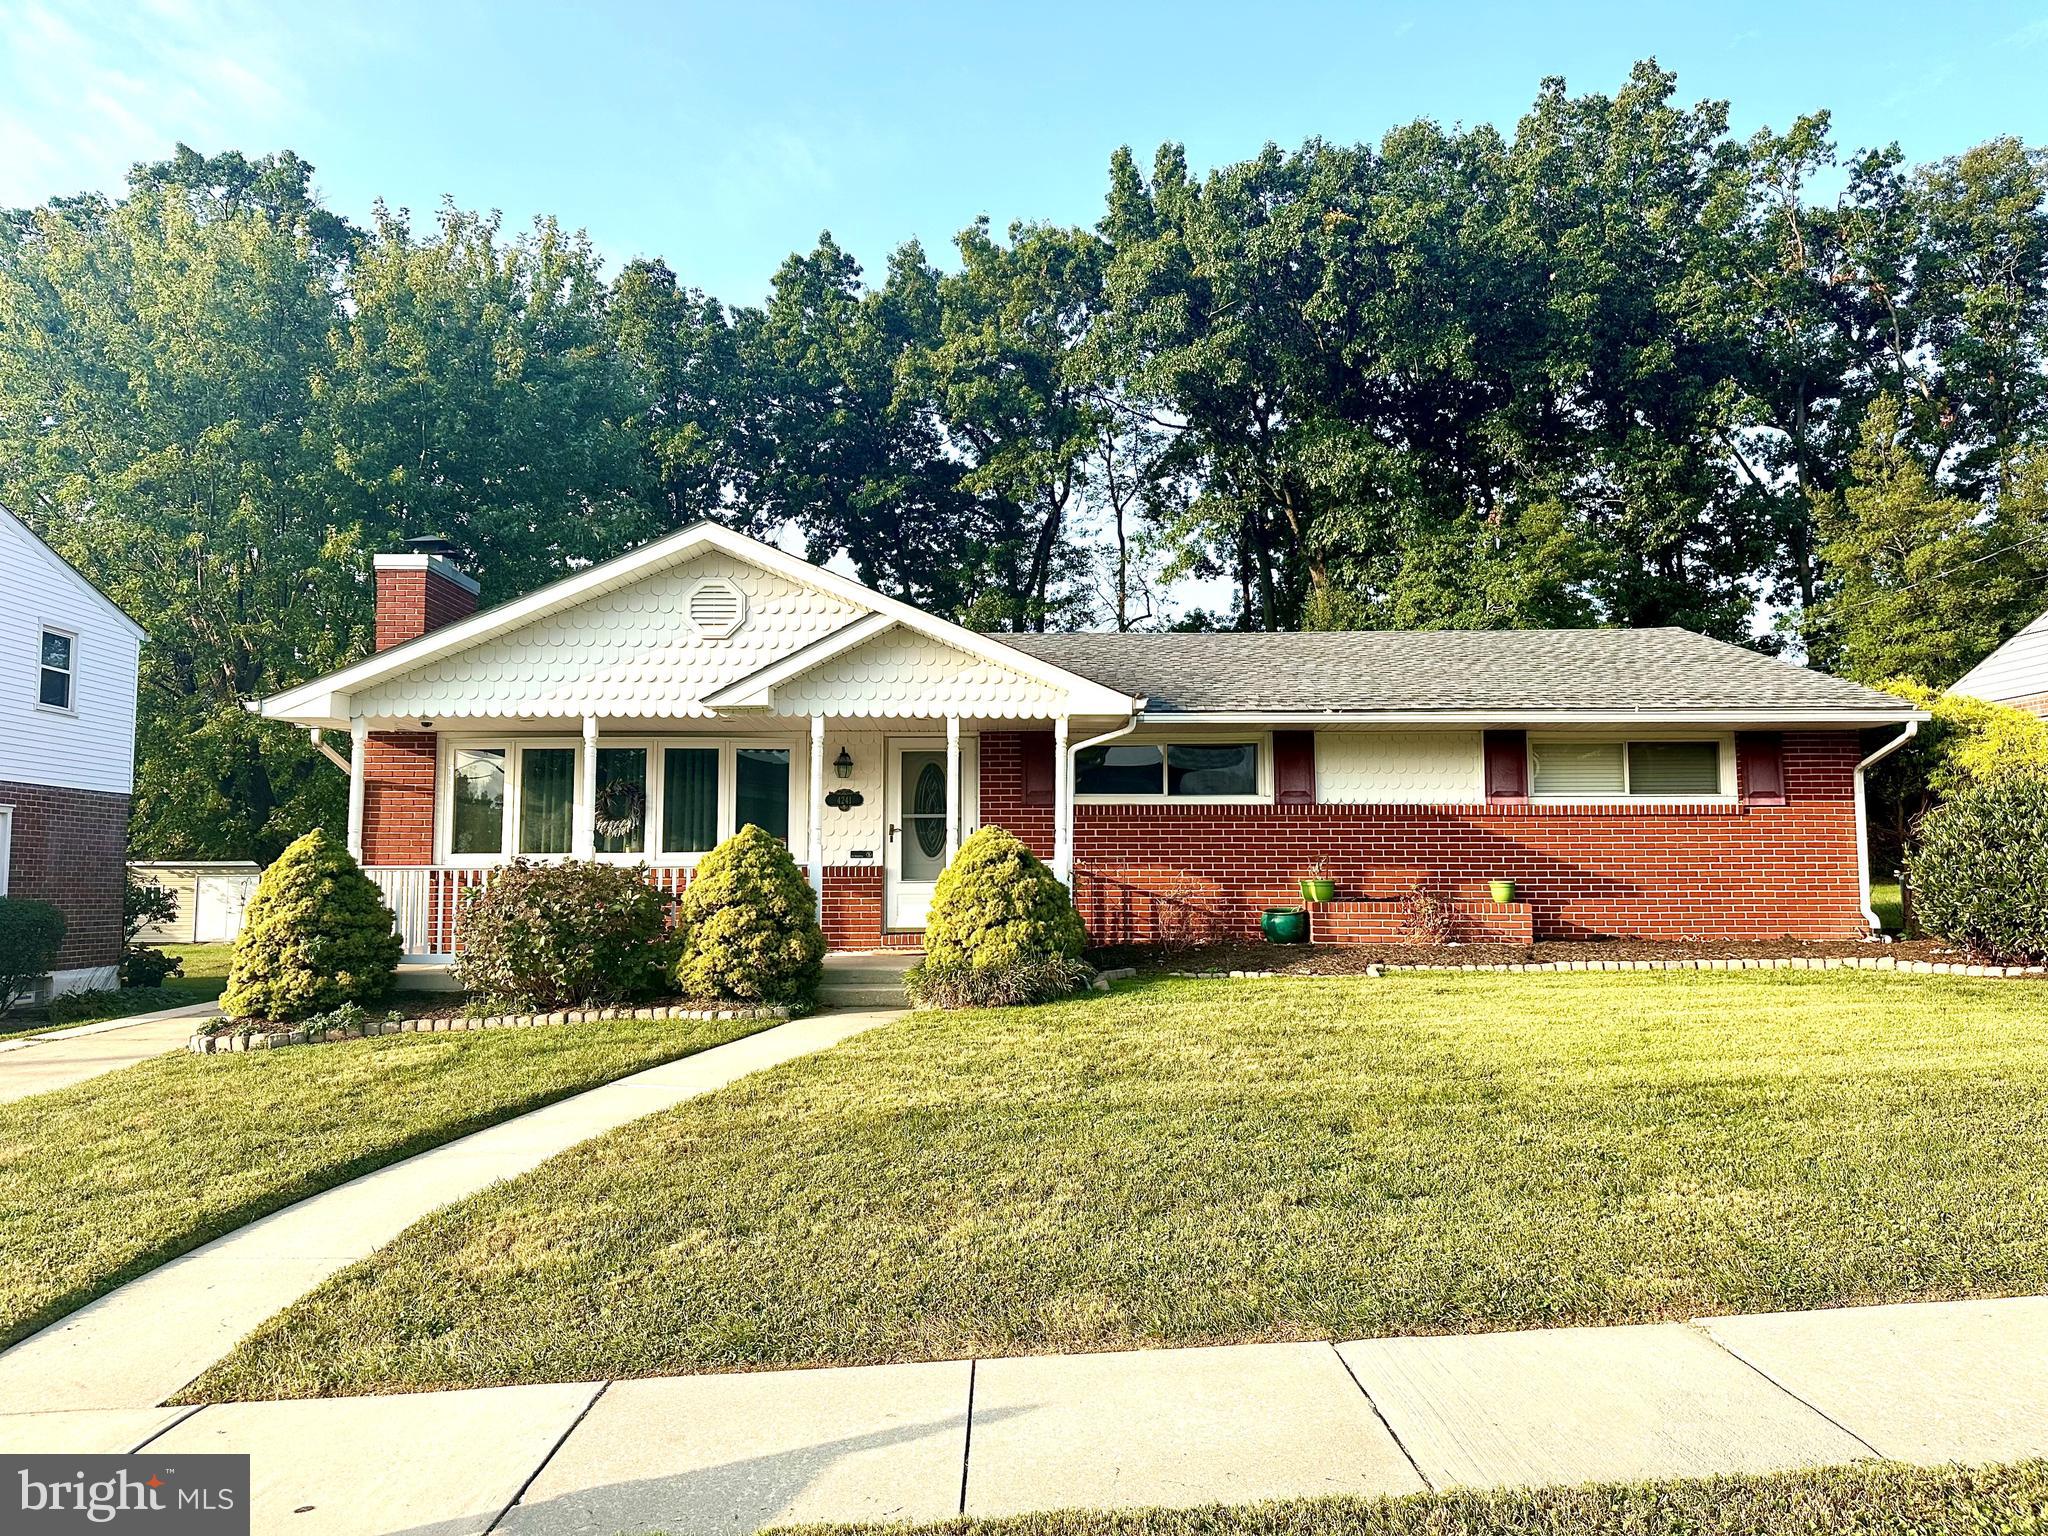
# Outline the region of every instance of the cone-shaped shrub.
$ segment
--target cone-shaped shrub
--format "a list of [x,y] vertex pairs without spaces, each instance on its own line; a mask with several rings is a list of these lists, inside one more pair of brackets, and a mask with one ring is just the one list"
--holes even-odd
[[825,941],[817,919],[815,893],[783,843],[757,826],[748,825],[705,855],[679,901],[679,924],[685,937],[677,977],[685,997],[783,1005],[799,1011],[814,1006],[822,979]]
[[999,970],[1056,959],[1077,960],[1086,944],[1085,928],[1065,888],[1013,833],[994,825],[983,827],[967,839],[936,883],[925,934],[925,966],[939,972],[965,966],[977,970]]
[[1954,941],[1976,959],[2002,964],[2035,963],[2048,957],[2048,774],[2018,772],[1963,787],[1922,819],[1908,862],[1914,916],[1920,927]]
[[229,1017],[294,1021],[350,1003],[375,1003],[390,989],[401,952],[391,913],[376,887],[347,852],[317,829],[294,841],[264,872],[246,910],[244,926],[237,940],[222,1008]]

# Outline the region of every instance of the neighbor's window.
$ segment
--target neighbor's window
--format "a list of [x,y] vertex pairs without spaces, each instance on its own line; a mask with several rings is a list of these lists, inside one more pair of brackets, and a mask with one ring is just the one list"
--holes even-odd
[[505,776],[506,753],[503,748],[458,749],[453,756],[453,788],[451,852],[462,855],[490,855],[502,853],[506,790]]
[[1721,793],[1721,747],[1714,741],[1644,741],[1626,742],[1531,741],[1532,789],[1537,796],[1652,796],[1711,795]]
[[528,855],[568,854],[573,847],[576,751],[575,747],[522,749],[520,756],[519,852]]
[[594,822],[595,852],[613,854],[639,854],[646,850],[648,808],[647,753],[644,748],[599,748],[596,754],[597,783]]
[[1183,798],[1247,797],[1257,795],[1257,743],[1110,744],[1081,750],[1076,759],[1075,793],[1085,796],[1163,796]]
[[735,830],[746,825],[757,825],[777,838],[787,842],[789,833],[789,797],[790,751],[779,748],[740,747],[734,753],[735,781]]
[[41,705],[61,710],[73,709],[75,677],[75,637],[61,631],[46,628],[41,631],[40,658],[39,701]]
[[667,853],[699,853],[713,848],[717,841],[719,802],[719,752],[718,748],[672,747],[663,751],[662,852]]

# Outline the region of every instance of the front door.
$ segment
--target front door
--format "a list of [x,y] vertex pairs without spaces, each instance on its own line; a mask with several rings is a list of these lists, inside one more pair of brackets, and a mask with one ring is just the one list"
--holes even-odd
[[946,751],[944,745],[916,739],[891,740],[886,805],[888,828],[886,923],[891,930],[922,930],[925,926],[934,885],[946,861],[946,814],[947,804]]

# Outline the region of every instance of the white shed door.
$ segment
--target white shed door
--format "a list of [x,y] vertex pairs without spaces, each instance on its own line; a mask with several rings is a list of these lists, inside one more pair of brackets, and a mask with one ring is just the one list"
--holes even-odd
[[251,874],[223,875],[202,875],[196,879],[194,902],[194,941],[201,943],[230,942],[240,935],[246,906],[255,888],[258,877]]

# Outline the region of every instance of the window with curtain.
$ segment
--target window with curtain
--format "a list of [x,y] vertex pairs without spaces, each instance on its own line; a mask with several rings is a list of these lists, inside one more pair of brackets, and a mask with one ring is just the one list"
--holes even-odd
[[790,753],[788,749],[744,747],[735,750],[735,829],[748,825],[757,825],[787,843],[789,832],[789,785]]
[[719,752],[718,748],[672,747],[663,750],[662,852],[667,853],[699,853],[714,847],[718,840],[719,784]]
[[495,748],[458,749],[453,756],[453,783],[451,852],[458,855],[494,855],[504,851],[504,819],[506,800],[506,751]]
[[568,854],[573,846],[576,748],[527,748],[520,754],[519,853],[532,855]]
[[1711,741],[1661,742],[1637,741],[1628,745],[1629,787],[1630,795],[1711,795],[1721,791],[1721,753],[1719,744]]
[[615,854],[637,854],[647,851],[648,786],[646,749],[640,747],[622,748],[599,748],[596,756],[597,781],[594,821],[594,845],[597,852]]
[[1623,743],[1615,742],[1579,742],[1547,741],[1531,743],[1533,765],[1532,785],[1535,795],[1579,795],[1622,794],[1626,787]]

